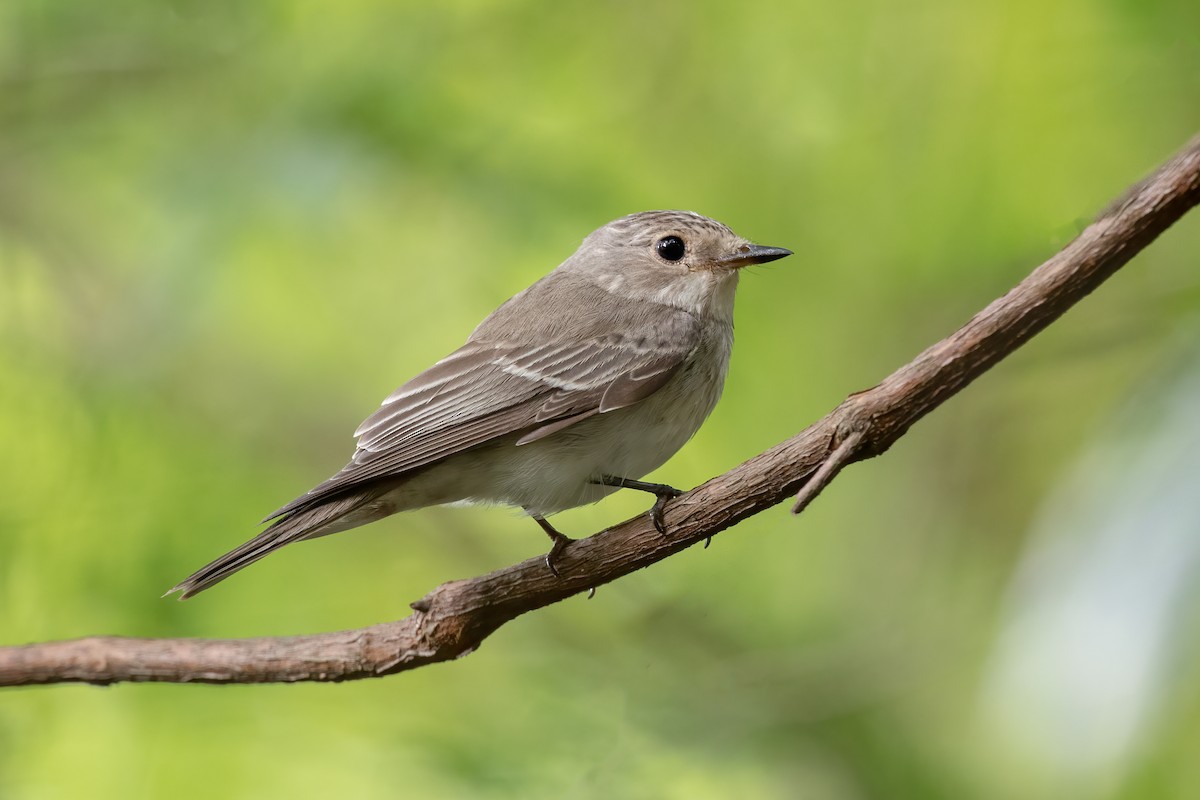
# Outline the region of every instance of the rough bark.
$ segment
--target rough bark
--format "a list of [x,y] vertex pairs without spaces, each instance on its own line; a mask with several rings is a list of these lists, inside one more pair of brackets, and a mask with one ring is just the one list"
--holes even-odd
[[1199,137],[1148,178],[1131,188],[1073,241],[949,337],[933,345],[871,389],[854,394],[819,421],[793,437],[670,502],[666,509],[667,535],[658,534],[645,514],[571,545],[557,561],[560,578],[551,574],[539,557],[475,578],[445,583],[412,604],[415,612],[402,620],[349,631],[303,636],[217,640],[98,637],[0,648],[0,686],[69,682],[155,681],[229,683],[336,681],[387,675],[467,655],[500,626],[518,616],[611,581],[666,558],[798,493],[794,509],[798,513],[848,464],[882,454],[915,423],[1084,298],[1200,200],[1200,141]]

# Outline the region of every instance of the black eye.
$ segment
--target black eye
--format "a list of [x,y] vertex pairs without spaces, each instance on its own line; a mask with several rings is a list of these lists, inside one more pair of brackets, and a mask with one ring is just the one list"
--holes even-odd
[[686,246],[682,239],[677,236],[668,236],[659,240],[656,244],[656,249],[659,255],[666,260],[673,262],[681,260],[685,256]]

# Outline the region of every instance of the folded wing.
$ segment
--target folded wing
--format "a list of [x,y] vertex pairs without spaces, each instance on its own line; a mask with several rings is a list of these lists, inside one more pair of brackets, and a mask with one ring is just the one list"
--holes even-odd
[[690,355],[691,344],[676,337],[669,341],[630,340],[618,334],[588,340],[560,341],[533,346],[473,340],[393,392],[355,432],[359,444],[352,459],[339,473],[269,516],[268,520],[309,508],[362,484],[398,477],[497,438],[519,433],[517,447],[554,434],[586,418],[629,406],[647,398],[669,381]]

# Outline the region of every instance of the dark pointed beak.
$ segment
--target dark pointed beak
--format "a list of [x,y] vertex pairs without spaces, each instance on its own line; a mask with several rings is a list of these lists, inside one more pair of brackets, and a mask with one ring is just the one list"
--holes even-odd
[[733,253],[722,258],[719,263],[723,267],[738,268],[752,264],[761,264],[777,260],[793,254],[790,250],[783,248],[771,247],[749,244],[743,246]]

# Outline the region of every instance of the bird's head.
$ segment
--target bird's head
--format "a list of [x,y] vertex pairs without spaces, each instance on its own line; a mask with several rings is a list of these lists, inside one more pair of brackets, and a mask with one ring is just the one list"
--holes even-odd
[[722,223],[689,211],[649,211],[632,214],[609,223],[590,234],[564,267],[586,275],[588,279],[610,292],[635,299],[652,301],[703,314],[728,315],[732,313],[733,292],[736,287],[738,270],[746,265],[766,263],[792,254],[790,250],[756,245],[739,236]]

